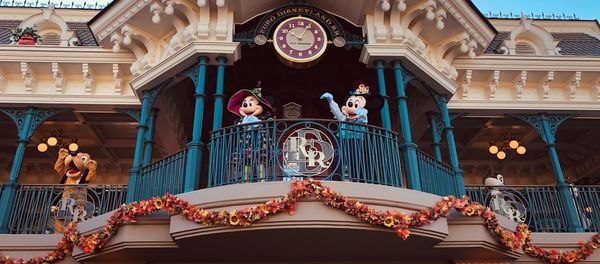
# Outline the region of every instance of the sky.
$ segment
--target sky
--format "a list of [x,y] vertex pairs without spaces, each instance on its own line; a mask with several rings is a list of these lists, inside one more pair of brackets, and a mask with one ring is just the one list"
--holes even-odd
[[545,15],[549,14],[562,15],[563,13],[568,16],[573,16],[574,13],[579,19],[593,20],[595,19],[600,20],[600,0],[472,0],[474,3],[484,15],[488,16],[489,12],[496,13],[502,12],[503,14],[507,14],[511,12],[514,14],[519,14],[522,12],[528,14],[541,15],[542,11]]
[[[484,15],[489,16],[490,11],[495,17],[501,13],[506,14],[512,13],[518,17],[520,13],[530,14],[532,13],[536,16],[553,14],[562,16],[563,12],[567,16],[573,17],[573,13],[578,19],[593,20],[600,20],[600,0],[472,0]],[[61,2],[81,4],[85,3],[89,5],[97,2],[104,4],[111,2],[113,0],[49,0],[57,4]],[[34,0],[15,0],[18,2],[26,1],[27,2],[37,2]],[[37,0],[43,2],[47,0]]]

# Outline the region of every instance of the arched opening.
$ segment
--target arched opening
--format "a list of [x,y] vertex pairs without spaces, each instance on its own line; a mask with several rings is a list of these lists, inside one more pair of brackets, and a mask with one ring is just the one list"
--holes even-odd
[[55,45],[57,46],[61,44],[61,38],[59,34],[55,33],[47,33],[42,35],[42,43],[45,45]]
[[537,53],[535,47],[527,41],[519,40],[515,45],[515,53],[518,55],[536,55]]
[[[300,114],[304,118],[317,118],[332,119],[333,117],[325,100],[319,99],[322,94],[326,92],[333,94],[335,100],[341,107],[349,95],[353,82],[359,80],[366,82],[369,86],[371,94],[378,94],[378,89],[375,71],[359,61],[361,50],[354,48],[349,49],[336,47],[330,43],[325,52],[317,63],[307,68],[294,68],[285,64],[276,52],[272,44],[268,43],[264,45],[251,47],[243,46],[241,52],[243,58],[232,66],[227,68],[225,86],[225,102],[236,92],[241,89],[251,89],[261,80],[263,95],[273,100],[277,118],[284,118],[284,106],[292,103],[301,106]],[[243,24],[236,26],[236,32],[241,32],[253,29],[263,16],[259,16]],[[361,30],[343,19],[337,19],[344,26],[344,30],[353,34],[362,35]],[[368,112],[369,124],[381,125],[379,109]],[[237,117],[233,114],[225,111],[223,121],[224,126],[231,125]]]

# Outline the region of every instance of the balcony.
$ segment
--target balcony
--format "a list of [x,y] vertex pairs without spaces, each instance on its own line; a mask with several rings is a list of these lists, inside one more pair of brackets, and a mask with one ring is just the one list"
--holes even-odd
[[311,177],[326,180],[332,180],[369,183],[399,187],[403,186],[398,135],[394,132],[373,126],[326,120],[272,120],[272,121],[228,127],[211,132],[208,181],[208,187],[250,182],[273,181],[285,181],[295,177]]
[[[104,214],[117,208],[124,203],[127,190],[127,186],[118,185],[19,185],[16,190],[13,209],[8,220],[8,233],[15,234],[49,234],[55,232],[55,219],[69,220],[74,215],[79,215],[85,219]],[[68,200],[74,196],[81,203],[73,204],[74,200]],[[73,213],[74,210],[81,209],[78,213]]]
[[[303,119],[301,120],[273,120],[259,123],[230,126],[211,132],[211,139],[209,144],[208,171],[206,183],[207,188],[232,184],[277,181],[288,181],[294,178],[304,178],[309,177],[326,180],[367,183],[405,188],[405,176],[398,133],[374,126],[328,120]],[[186,171],[187,150],[183,149],[179,152],[143,167],[137,180],[134,198],[141,199],[166,193],[183,193],[184,176]],[[429,177],[422,179],[424,191],[440,195],[457,194],[454,169],[436,160],[423,152],[418,151],[417,160],[419,169]]]
[[[568,220],[569,212],[566,208],[566,205],[560,200],[558,190],[556,186],[499,186],[495,187],[477,186],[466,186],[466,193],[470,196],[471,200],[479,202],[489,207],[493,210],[502,215],[517,222],[528,224],[531,230],[535,232],[568,232]],[[600,186],[571,186],[570,189],[571,198],[575,204],[577,216],[585,232],[600,232]]]
[[[400,188],[407,188],[406,164],[403,153],[404,147],[397,133],[376,126],[317,119],[300,119],[296,120],[276,120],[225,127],[211,132],[204,164],[208,164],[202,188],[207,188],[248,183],[289,181],[293,178],[314,178],[332,181],[362,183]],[[568,217],[571,213],[561,201],[557,186],[503,186],[490,188],[485,186],[465,186],[466,192],[474,201],[479,202],[516,221],[526,223],[536,232],[569,232]],[[9,233],[43,234],[53,232],[53,218],[56,214],[50,210],[60,199],[65,190],[65,185],[19,185],[13,204],[17,205],[10,215]],[[179,151],[143,167],[135,182],[134,200],[139,200],[166,193],[178,194],[185,192],[185,182],[187,173],[189,152],[187,147]],[[417,148],[417,167],[420,175],[421,191],[439,195],[459,194],[462,190],[457,184],[457,175],[453,168]],[[570,193],[577,212],[577,217],[586,232],[600,232],[600,186],[571,186]],[[96,185],[92,186],[72,186],[66,187],[84,190],[88,198],[96,207],[89,215],[94,216],[109,212],[125,202],[127,186]]]

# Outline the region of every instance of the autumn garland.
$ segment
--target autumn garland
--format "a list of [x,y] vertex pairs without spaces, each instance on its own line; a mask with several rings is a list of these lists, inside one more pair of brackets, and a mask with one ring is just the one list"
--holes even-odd
[[221,225],[238,226],[249,226],[253,223],[266,219],[268,215],[272,215],[285,211],[293,216],[298,201],[311,197],[315,197],[331,207],[340,209],[364,222],[372,225],[381,226],[395,230],[396,234],[403,239],[407,239],[410,234],[410,228],[423,226],[448,215],[452,208],[467,216],[478,216],[482,218],[486,226],[504,246],[513,251],[521,249],[529,255],[551,263],[573,263],[584,259],[591,255],[600,244],[600,233],[593,236],[592,240],[585,242],[580,242],[580,249],[571,251],[548,250],[531,244],[531,233],[525,224],[519,225],[514,233],[499,226],[496,213],[476,202],[469,202],[467,197],[460,199],[452,196],[444,197],[433,207],[409,214],[397,211],[378,211],[358,201],[346,198],[316,180],[309,179],[301,181],[292,181],[292,191],[285,195],[256,206],[230,212],[224,211],[209,211],[192,206],[188,202],[170,194],[124,205],[117,209],[100,231],[87,235],[80,235],[74,222],[68,225],[63,236],[59,242],[56,249],[44,257],[36,257],[26,261],[22,259],[15,260],[7,256],[0,256],[1,263],[51,263],[62,259],[67,256],[71,255],[75,245],[87,254],[92,253],[101,248],[117,231],[124,224],[133,223],[137,217],[150,214],[162,210],[174,215],[180,215],[191,221],[209,226]]

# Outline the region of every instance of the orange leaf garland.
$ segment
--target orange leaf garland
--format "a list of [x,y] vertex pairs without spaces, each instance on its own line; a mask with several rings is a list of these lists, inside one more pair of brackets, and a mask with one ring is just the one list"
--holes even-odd
[[285,195],[256,206],[230,212],[224,211],[209,211],[195,207],[178,197],[170,194],[124,205],[115,210],[105,225],[101,230],[88,235],[82,235],[78,234],[76,222],[72,222],[66,228],[63,236],[57,245],[57,248],[45,257],[36,257],[29,260],[13,259],[7,256],[0,256],[0,263],[27,263],[36,264],[57,262],[72,254],[75,245],[88,255],[100,249],[124,224],[133,223],[137,217],[150,214],[161,210],[207,226],[224,225],[245,227],[266,219],[268,215],[272,215],[285,211],[292,216],[296,209],[297,201],[311,197],[315,197],[328,206],[342,210],[366,223],[392,229],[401,239],[407,239],[410,235],[410,228],[423,226],[448,215],[452,208],[467,216],[478,216],[482,218],[486,227],[492,232],[502,245],[513,251],[521,249],[527,254],[550,263],[573,263],[588,258],[600,245],[600,233],[593,236],[591,240],[586,242],[580,242],[580,249],[564,252],[553,249],[547,250],[531,243],[531,233],[526,224],[518,225],[514,232],[505,229],[500,227],[495,213],[489,209],[476,202],[469,202],[468,197],[458,198],[450,196],[444,197],[430,208],[408,214],[397,211],[378,211],[358,201],[349,199],[337,193],[317,180],[308,179],[301,181],[292,181],[292,191]]

